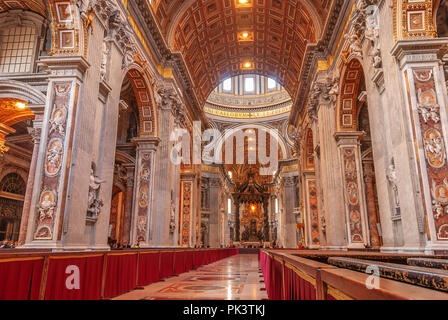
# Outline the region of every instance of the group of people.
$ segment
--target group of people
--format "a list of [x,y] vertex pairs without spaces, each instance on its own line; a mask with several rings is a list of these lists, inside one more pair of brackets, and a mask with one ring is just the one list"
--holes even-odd
[[108,243],[112,251],[113,250],[119,250],[132,249],[136,249],[140,248],[140,242],[134,245],[130,245],[129,243],[125,242],[126,243],[121,243],[116,240],[109,239]]
[[5,241],[0,242],[0,249],[12,249],[16,247],[17,246],[17,242],[4,240]]

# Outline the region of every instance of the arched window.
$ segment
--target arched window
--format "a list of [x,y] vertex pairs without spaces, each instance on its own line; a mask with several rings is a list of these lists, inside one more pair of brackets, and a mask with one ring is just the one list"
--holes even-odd
[[36,63],[38,56],[40,47],[44,38],[42,32],[45,31],[44,27],[44,18],[37,14],[30,11],[12,10],[0,14],[0,73],[31,73],[36,71]]
[[35,51],[36,37],[36,31],[34,27],[30,26],[12,26],[1,31],[0,67],[0,72],[5,73],[23,73],[32,72],[32,64]]
[[16,173],[9,173],[1,180],[0,185],[0,191],[18,195],[25,195],[26,191],[26,184],[22,177]]

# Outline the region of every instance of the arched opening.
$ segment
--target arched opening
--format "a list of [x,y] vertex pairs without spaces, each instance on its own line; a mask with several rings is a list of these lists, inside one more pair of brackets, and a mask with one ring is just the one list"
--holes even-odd
[[440,0],[436,13],[436,22],[435,22],[437,30],[437,33],[439,37],[447,37],[448,35],[448,1],[446,0]]
[[367,204],[367,212],[369,219],[369,225],[371,246],[375,248],[380,248],[383,242],[382,240],[380,219],[377,189],[374,160],[372,146],[372,142],[367,101],[363,101],[359,103],[358,120],[358,131],[366,133],[360,140],[361,146],[361,157],[365,188],[365,196]]
[[[150,88],[144,75],[140,70],[132,69],[125,76],[122,85],[119,106],[119,115],[117,127],[117,139],[113,187],[108,237],[109,243],[113,248],[120,247],[127,247],[133,244],[131,238],[131,228],[132,224],[131,219],[133,215],[134,205],[134,183],[135,173],[138,169],[137,167],[139,163],[136,139],[147,137],[154,137],[157,131],[156,116],[153,106],[152,97],[150,93]],[[149,198],[149,189],[147,197]]]
[[[346,66],[344,75],[342,79],[342,90],[340,100],[338,106],[338,118],[337,122],[339,131],[358,134],[359,140],[359,151],[357,146],[352,150],[346,147],[343,154],[344,162],[344,178],[347,197],[347,207],[349,211],[349,219],[350,229],[359,239],[362,229],[360,221],[362,218],[362,208],[365,208],[368,221],[365,222],[368,228],[370,242],[369,245],[377,250],[382,246],[381,227],[379,212],[374,160],[366,88],[364,72],[361,63],[356,59],[352,59]],[[358,178],[362,179],[364,195],[357,192],[361,187],[358,183]],[[361,168],[357,169],[357,164],[359,160]],[[361,171],[363,175],[359,177]]]
[[[303,239],[303,230],[297,210],[299,203],[296,156],[294,129],[288,122],[288,116],[292,106],[292,99],[282,85],[274,79],[255,73],[248,73],[225,78],[208,97],[204,109],[214,130],[210,135],[210,143],[205,144],[205,157],[224,177],[225,181],[220,192],[227,193],[230,200],[229,211],[222,221],[229,233],[229,237],[233,244],[243,247],[259,247],[263,242],[269,245],[279,242],[285,247],[296,247]],[[207,229],[209,239],[213,238],[214,210],[213,196],[209,200],[210,208],[202,207],[202,221]],[[203,203],[207,202],[209,191],[214,189],[208,184],[203,189]],[[220,177],[206,172],[207,176]]]
[[0,175],[0,241],[8,241],[14,243],[18,241],[24,199],[26,191],[26,182],[19,173],[8,170],[9,173]]

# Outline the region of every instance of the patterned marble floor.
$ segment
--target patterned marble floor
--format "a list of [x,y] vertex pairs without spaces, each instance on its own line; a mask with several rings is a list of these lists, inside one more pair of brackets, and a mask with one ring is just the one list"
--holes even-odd
[[263,277],[259,269],[258,256],[253,254],[244,254],[235,256],[201,267],[197,269],[150,285],[140,290],[133,291],[115,298],[114,300],[266,300],[267,298]]

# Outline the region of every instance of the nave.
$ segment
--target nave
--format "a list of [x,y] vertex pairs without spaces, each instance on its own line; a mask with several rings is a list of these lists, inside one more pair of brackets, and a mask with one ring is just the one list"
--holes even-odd
[[172,277],[114,298],[113,300],[266,300],[268,299],[262,273],[259,267],[258,254],[240,254],[201,267],[195,270]]

